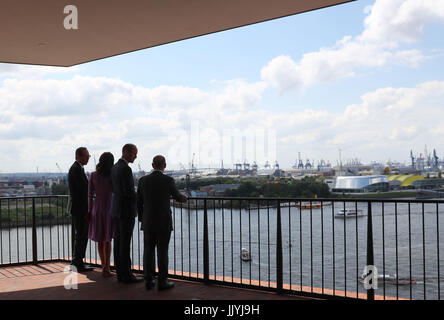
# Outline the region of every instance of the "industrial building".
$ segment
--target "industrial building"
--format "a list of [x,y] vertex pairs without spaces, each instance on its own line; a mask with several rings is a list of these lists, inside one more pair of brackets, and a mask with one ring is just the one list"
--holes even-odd
[[436,189],[442,187],[444,184],[444,179],[440,178],[426,178],[422,175],[409,174],[405,175],[393,175],[388,177],[389,183],[391,189]]
[[413,183],[416,181],[423,180],[425,176],[413,174],[405,174],[403,175],[392,175],[388,177],[389,184],[391,189],[397,189],[404,188],[402,189],[409,188],[414,188],[414,187]]

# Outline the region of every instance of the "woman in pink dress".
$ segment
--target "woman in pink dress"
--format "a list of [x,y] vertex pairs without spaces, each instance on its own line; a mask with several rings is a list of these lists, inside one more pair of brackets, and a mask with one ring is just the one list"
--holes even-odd
[[88,220],[90,220],[88,237],[92,240],[98,242],[98,250],[102,266],[102,276],[107,277],[112,276],[110,269],[111,239],[112,241],[114,234],[112,219],[112,199],[113,195],[112,190],[111,173],[111,169],[114,163],[114,156],[109,152],[105,152],[100,157],[99,162],[96,167],[96,171],[92,173],[89,180],[88,197]]

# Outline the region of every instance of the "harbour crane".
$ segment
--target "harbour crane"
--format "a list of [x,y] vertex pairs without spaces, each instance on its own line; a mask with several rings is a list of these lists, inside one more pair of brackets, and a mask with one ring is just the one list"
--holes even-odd
[[423,170],[424,170],[425,163],[424,160],[426,158],[424,158],[422,153],[420,153],[419,158],[418,169]]
[[299,159],[299,162],[297,168],[300,169],[304,169],[304,165],[301,159]]
[[431,165],[431,163],[430,155],[427,148],[427,145],[425,145],[424,152],[424,156],[425,164],[429,169]]
[[278,161],[275,161],[275,169],[278,170],[279,170],[279,166]]
[[439,164],[439,157],[437,156],[436,149],[433,150],[434,166],[436,168],[438,168]]
[[197,170],[196,169],[195,164],[194,166],[195,153],[193,153],[191,165],[191,174],[195,175]]
[[412,166],[413,169],[415,169],[415,158],[412,151],[411,149],[410,154]]
[[246,162],[248,161],[245,159],[243,164],[244,170],[250,170],[250,164]]
[[298,164],[297,168],[300,169],[304,169],[304,165],[302,160],[301,158],[301,154],[302,153],[298,152]]

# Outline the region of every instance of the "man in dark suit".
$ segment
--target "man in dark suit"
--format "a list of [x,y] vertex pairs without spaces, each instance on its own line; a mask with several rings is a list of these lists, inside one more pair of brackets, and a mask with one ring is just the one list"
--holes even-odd
[[76,160],[71,167],[68,174],[68,180],[70,199],[70,208],[69,210],[72,216],[75,235],[74,236],[74,252],[73,259],[71,264],[77,268],[77,271],[88,271],[93,269],[89,266],[86,266],[83,261],[84,258],[88,240],[88,231],[89,225],[86,216],[88,209],[88,181],[83,166],[88,163],[90,156],[88,151],[85,147],[81,147],[76,150],[75,154]]
[[136,212],[136,196],[132,171],[127,163],[133,163],[137,156],[138,151],[136,146],[132,144],[126,144],[122,149],[122,156],[112,169],[111,174],[113,193],[114,193],[112,207],[112,212],[115,229],[114,248],[114,258],[118,281],[126,283],[134,283],[142,281],[144,279],[135,277],[132,273],[131,269],[130,246],[135,222]]
[[173,178],[168,176],[163,173],[166,167],[166,162],[164,156],[158,155],[154,157],[152,164],[154,171],[150,174],[139,179],[137,194],[137,208],[139,221],[142,221],[142,229],[144,232],[144,275],[146,283],[146,289],[154,288],[153,271],[155,247],[157,246],[157,257],[159,273],[158,278],[158,290],[164,290],[174,287],[174,283],[167,281],[168,271],[168,248],[172,229],[172,214],[170,206],[170,197],[180,202],[186,202],[187,198],[181,194],[177,189]]

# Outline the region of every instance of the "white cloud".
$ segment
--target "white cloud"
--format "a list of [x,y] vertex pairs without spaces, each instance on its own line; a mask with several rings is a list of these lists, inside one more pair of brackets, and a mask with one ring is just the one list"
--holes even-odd
[[397,43],[400,42],[413,42],[418,40],[422,35],[426,24],[444,21],[444,2],[440,0],[376,0],[364,22],[365,28],[358,40],[369,42],[383,43],[392,41]]
[[398,156],[405,154],[411,149],[422,150],[424,142],[439,149],[444,147],[439,132],[433,129],[438,127],[444,116],[444,110],[441,105],[444,98],[444,82],[432,81],[419,84],[413,88],[382,88],[366,94],[361,97],[361,103],[348,106],[342,114],[332,115],[334,119],[331,134],[332,139],[327,140],[332,144],[345,146],[348,150],[371,159],[374,151],[381,158],[385,158],[389,155]]
[[80,66],[66,67],[40,66],[14,64],[4,63],[0,63],[0,78],[8,78],[31,79],[36,79],[48,74],[63,73],[71,73],[80,70]]
[[[178,167],[179,162],[186,165],[191,161],[188,136],[191,124],[195,121],[200,129],[201,152],[196,158],[200,165],[207,166],[210,159],[213,165],[218,165],[218,147],[223,129],[239,129],[245,132],[254,132],[258,130],[276,130],[278,146],[277,157],[283,167],[292,165],[301,150],[303,158],[328,159],[334,163],[340,146],[345,157],[359,157],[364,160],[407,158],[410,149],[422,150],[424,141],[431,147],[443,150],[441,122],[444,117],[444,82],[438,81],[425,82],[410,88],[381,88],[362,95],[360,101],[336,111],[306,109],[299,112],[270,111],[256,107],[263,97],[264,82],[250,83],[239,80],[227,82],[220,88],[206,91],[187,87],[170,87],[146,88],[109,78],[75,77],[70,80],[6,80],[0,90],[6,101],[14,102],[14,107],[10,108],[4,102],[0,103],[0,139],[2,148],[16,154],[13,158],[10,152],[0,153],[1,171],[34,171],[36,166],[57,171],[56,162],[66,170],[73,160],[73,150],[80,145],[87,146],[97,159],[103,151],[112,151],[116,158],[120,156],[121,146],[129,141],[139,146],[139,158],[136,163],[147,169],[154,154],[167,153],[172,147],[177,146],[169,159],[170,167]],[[95,170],[92,160],[86,170]],[[252,162],[255,158],[248,153],[247,159]],[[55,113],[53,105],[61,106]],[[40,104],[39,94],[45,99]]]
[[365,12],[369,13],[364,22],[364,31],[356,37],[345,36],[334,45],[330,47],[322,48],[315,52],[306,53],[299,61],[294,61],[290,56],[278,56],[265,65],[261,71],[261,78],[270,84],[279,88],[281,92],[297,89],[301,89],[320,82],[332,82],[338,79],[354,76],[357,70],[363,67],[367,68],[380,67],[390,64],[403,65],[414,67],[427,58],[420,50],[404,50],[399,47],[404,43],[414,42],[421,38],[425,25],[434,22],[444,22],[444,1],[440,0],[376,0],[373,6],[366,8]]
[[74,76],[74,78],[67,80],[44,80],[40,79],[32,80],[27,80],[7,79],[3,81],[3,85],[0,89],[0,94],[3,98],[0,102],[0,111],[13,111],[17,113],[38,116],[77,115],[83,115],[87,113],[91,115],[102,112],[110,111],[117,106],[121,106],[125,101],[123,97],[127,97],[134,86],[121,81],[107,78],[95,78]]
[[[149,154],[151,150],[166,150],[189,127],[192,120],[200,121],[204,127],[213,126],[225,127],[224,115],[241,114],[254,107],[261,99],[265,83],[248,83],[242,80],[227,81],[221,88],[209,91],[182,86],[164,86],[152,88],[146,88],[116,79],[101,77],[84,77],[76,76],[68,80],[38,79],[28,80],[6,79],[0,87],[0,140],[5,148],[9,148],[13,145],[27,145],[19,153],[23,154],[35,149],[36,145],[52,145],[54,149],[59,151],[57,158],[58,163],[66,168],[72,160],[72,150],[81,145],[86,145],[97,159],[101,152],[112,150],[119,156],[121,144],[131,142],[138,144],[142,153]],[[0,155],[1,170],[28,170],[30,162],[42,163],[46,162],[44,153],[36,151],[31,161],[25,157],[19,156],[23,161],[11,161]],[[55,162],[49,166],[55,168]]]

